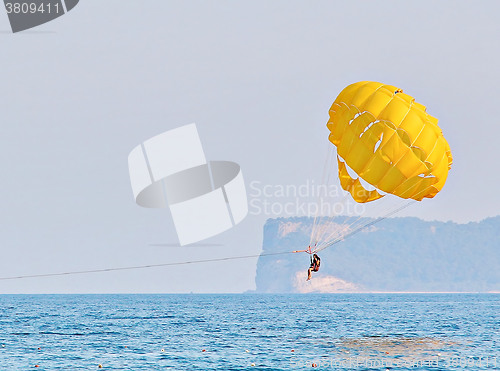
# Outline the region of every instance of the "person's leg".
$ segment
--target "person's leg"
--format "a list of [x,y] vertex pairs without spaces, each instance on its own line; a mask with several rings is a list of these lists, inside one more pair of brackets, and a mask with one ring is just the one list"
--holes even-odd
[[311,279],[311,274],[312,268],[309,268],[308,271],[308,276],[307,281]]

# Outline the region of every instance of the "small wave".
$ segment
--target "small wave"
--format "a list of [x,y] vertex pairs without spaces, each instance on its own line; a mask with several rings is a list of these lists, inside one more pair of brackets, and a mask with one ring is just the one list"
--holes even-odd
[[162,316],[130,316],[114,317],[108,318],[111,320],[146,320],[163,319],[167,319],[176,318],[176,316],[172,315],[164,315]]
[[38,333],[44,335],[53,335],[70,336],[84,336],[89,334],[81,333],[68,333],[56,332],[46,331],[42,331]]

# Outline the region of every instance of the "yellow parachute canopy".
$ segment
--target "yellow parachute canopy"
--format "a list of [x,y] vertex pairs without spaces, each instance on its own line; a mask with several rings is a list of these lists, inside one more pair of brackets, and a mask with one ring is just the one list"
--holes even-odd
[[383,197],[377,190],[367,191],[358,179],[354,179],[349,175],[346,164],[365,181],[381,191],[407,199],[421,200],[434,197],[444,186],[452,161],[451,151],[437,123],[437,119],[426,113],[426,107],[418,103],[410,96],[397,87],[376,82],[363,81],[347,86],[338,96],[330,109],[330,116],[327,126],[330,131],[329,139],[337,148],[340,182],[343,189],[350,192],[355,201],[363,203]]

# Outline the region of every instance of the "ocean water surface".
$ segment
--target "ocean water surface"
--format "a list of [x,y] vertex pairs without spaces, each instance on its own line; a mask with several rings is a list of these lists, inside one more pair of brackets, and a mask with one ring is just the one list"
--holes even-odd
[[379,370],[474,370],[500,370],[500,294],[339,294],[293,295],[250,294],[216,295],[187,294],[183,295],[0,295],[0,370],[162,370]]

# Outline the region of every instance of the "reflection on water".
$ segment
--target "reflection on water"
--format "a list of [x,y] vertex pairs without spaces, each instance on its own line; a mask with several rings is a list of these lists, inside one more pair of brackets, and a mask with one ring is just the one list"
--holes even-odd
[[372,337],[352,338],[340,338],[335,346],[343,353],[364,357],[373,356],[407,357],[412,359],[419,358],[425,358],[433,356],[441,356],[447,354],[448,352],[453,353],[457,342],[443,339],[424,337],[417,337],[413,338],[407,337],[397,337],[376,336]]

